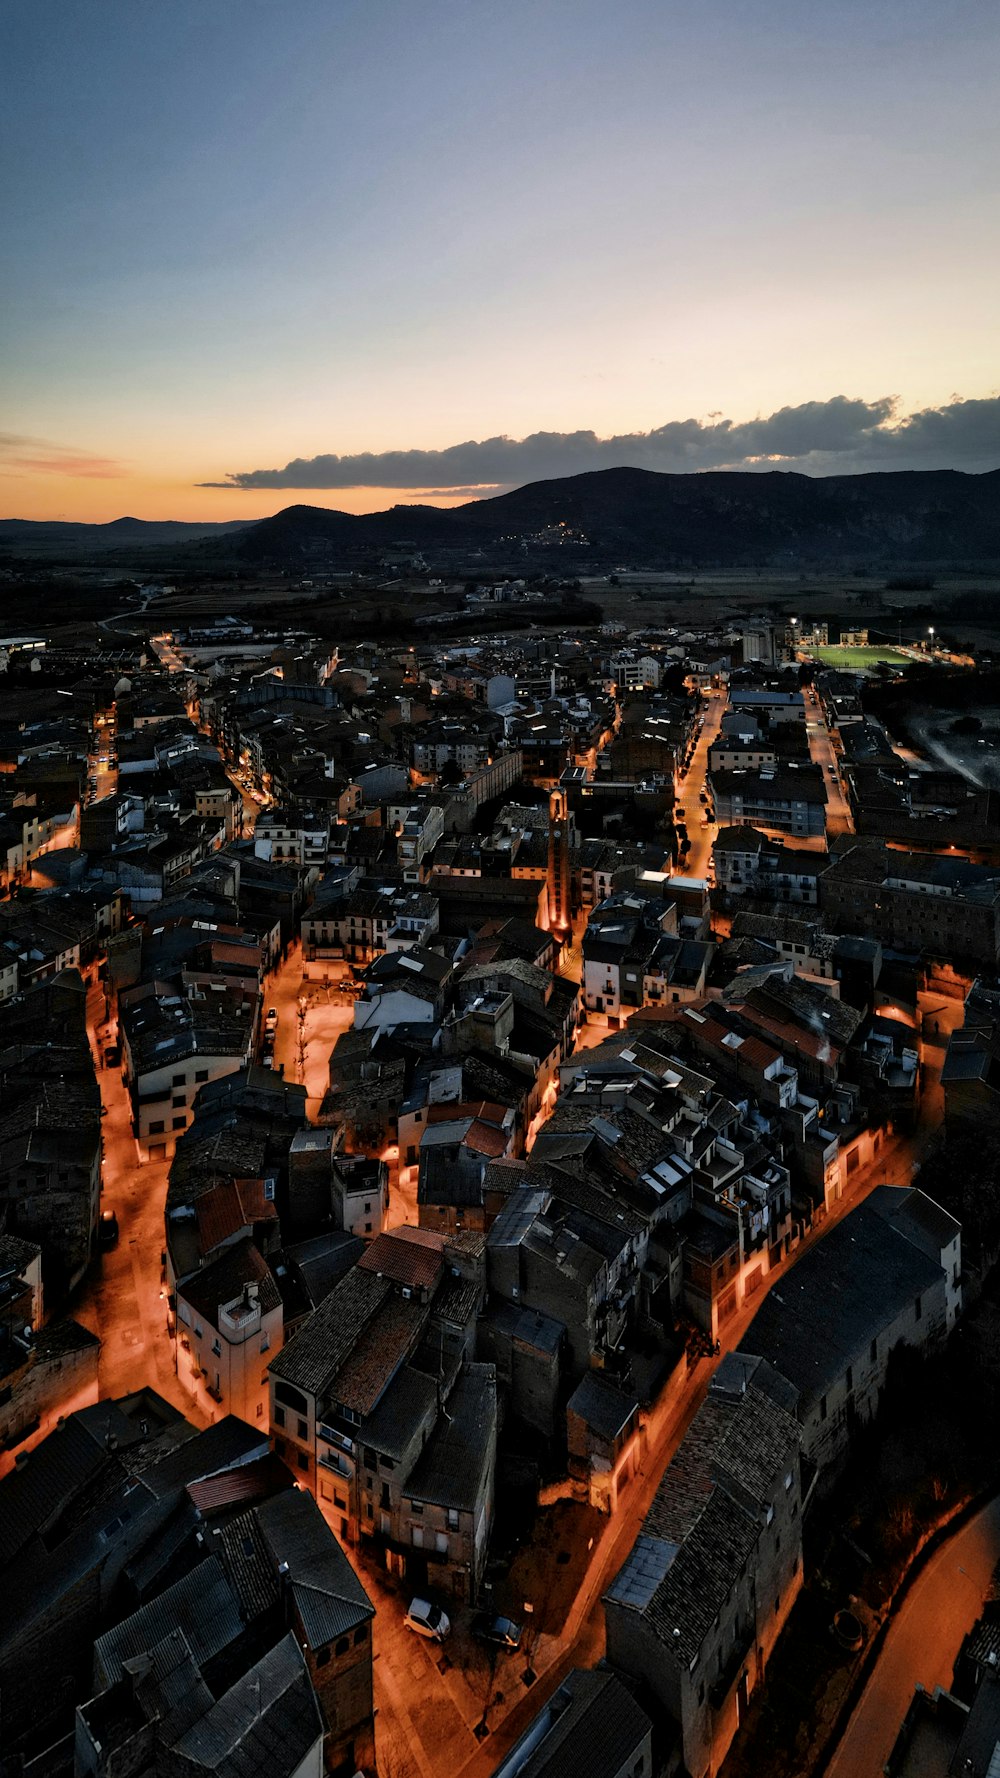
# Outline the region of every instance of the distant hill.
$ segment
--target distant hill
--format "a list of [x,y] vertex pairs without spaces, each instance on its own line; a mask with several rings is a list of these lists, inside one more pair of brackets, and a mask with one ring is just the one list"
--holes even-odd
[[123,517],[104,524],[9,519],[0,521],[0,545],[21,549],[30,554],[67,549],[75,554],[140,546],[191,542],[246,529],[248,521],[189,523],[181,521],[145,521],[132,517]]
[[625,467],[532,483],[502,495],[449,509],[407,505],[361,516],[299,504],[248,527],[234,549],[243,558],[291,565],[304,559],[410,547],[428,554],[516,546],[541,551],[554,542],[558,526],[568,527],[569,540],[559,551],[604,566],[699,568],[765,566],[776,569],[808,563],[989,562],[1000,560],[1000,469],[977,476],[954,471],[884,473],[816,478],[785,472],[669,475]]
[[406,504],[363,516],[299,503],[261,521],[194,524],[125,518],[100,526],[0,520],[0,544],[31,554],[118,552],[139,567],[145,546],[194,545],[189,563],[209,570],[222,563],[296,570],[308,564],[362,564],[384,553],[418,553],[459,573],[477,563],[527,562],[560,573],[628,567],[678,570],[764,568],[777,571],[816,566],[989,565],[1000,562],[1000,469],[979,475],[942,471],[811,477],[790,472],[665,474],[626,467],[531,483],[502,495],[448,509]]

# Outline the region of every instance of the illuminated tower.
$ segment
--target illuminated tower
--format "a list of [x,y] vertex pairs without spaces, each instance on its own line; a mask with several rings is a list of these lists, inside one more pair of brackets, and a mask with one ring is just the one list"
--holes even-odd
[[571,929],[570,860],[570,828],[567,790],[556,787],[550,792],[547,882],[548,917],[549,930],[562,937]]

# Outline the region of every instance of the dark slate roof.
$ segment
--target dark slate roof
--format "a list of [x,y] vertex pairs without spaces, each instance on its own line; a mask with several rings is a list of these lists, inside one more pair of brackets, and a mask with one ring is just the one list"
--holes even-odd
[[199,1665],[209,1660],[241,1635],[243,1624],[237,1599],[218,1560],[210,1556],[188,1575],[98,1639],[94,1646],[94,1669],[97,1686],[102,1689],[122,1678],[126,1661],[151,1651],[176,1628],[182,1630]]
[[[515,1763],[516,1778],[613,1778],[620,1772],[634,1769],[634,1761],[652,1728],[651,1721],[619,1678],[609,1671],[575,1669],[568,1674],[555,1696],[532,1722],[523,1739],[529,1743],[524,1759]],[[511,1756],[516,1762],[517,1746]]]
[[422,1429],[432,1427],[436,1418],[438,1385],[435,1379],[411,1365],[405,1365],[397,1374],[382,1395],[374,1410],[363,1420],[359,1432],[359,1441],[396,1460],[401,1459]]
[[231,1585],[239,1600],[242,1613],[248,1623],[277,1603],[279,1596],[279,1587],[275,1568],[253,1510],[249,1510],[206,1532],[206,1545],[221,1562]]
[[699,1651],[715,1617],[725,1604],[741,1571],[751,1561],[764,1517],[764,1510],[798,1451],[798,1428],[794,1417],[754,1378],[737,1393],[713,1386],[665,1472],[633,1549],[608,1591],[606,1601],[643,1614],[670,1660],[687,1665]]
[[206,1712],[174,1745],[175,1753],[221,1778],[291,1778],[309,1752],[323,1737],[323,1722],[304,1660],[293,1634],[288,1634]]
[[252,1428],[238,1416],[226,1415],[159,1462],[143,1470],[142,1480],[154,1495],[161,1497],[171,1492],[267,1455],[270,1449],[267,1437]]
[[365,1327],[392,1289],[390,1281],[355,1266],[334,1288],[271,1363],[270,1371],[272,1375],[315,1394],[321,1394],[350,1354],[361,1329]]
[[941,1283],[942,1267],[899,1232],[891,1219],[864,1203],[827,1232],[823,1239],[798,1259],[789,1273],[765,1296],[739,1349],[762,1356],[798,1389],[803,1412],[843,1374],[847,1365],[865,1355],[872,1339],[882,1333],[918,1295]]
[[608,1379],[590,1370],[585,1375],[568,1400],[567,1411],[579,1416],[595,1433],[608,1440],[613,1440],[638,1410],[638,1402],[635,1396],[621,1389]]
[[256,1286],[261,1315],[269,1314],[281,1305],[281,1295],[268,1265],[261,1255],[252,1237],[247,1237],[223,1248],[216,1259],[178,1285],[176,1293],[190,1304],[197,1316],[217,1329],[222,1309],[238,1300],[248,1286]]
[[350,1352],[330,1386],[331,1397],[361,1416],[373,1410],[399,1367],[416,1348],[430,1315],[430,1307],[415,1297],[409,1299],[393,1291],[383,1301],[376,1316],[359,1332]]
[[479,1498],[495,1444],[496,1400],[496,1372],[493,1364],[466,1364],[451,1393],[434,1432],[411,1475],[404,1491],[406,1496],[461,1510],[472,1510]]
[[26,1462],[8,1473],[0,1485],[0,1562],[7,1563],[109,1463],[107,1439],[113,1435],[120,1449],[138,1439],[137,1429],[114,1401],[104,1401],[73,1414],[31,1452]]
[[132,1682],[135,1698],[146,1719],[156,1721],[160,1735],[166,1742],[184,1733],[191,1723],[212,1706],[212,1695],[199,1670],[186,1637],[179,1628],[166,1635],[151,1651],[130,1659],[123,1665]]
[[280,1494],[256,1509],[257,1522],[278,1573],[286,1572],[293,1599],[309,1646],[316,1649],[372,1619],[375,1609],[349,1561],[327,1525],[313,1497],[301,1489],[296,1489]]
[[489,1305],[482,1319],[484,1325],[517,1342],[553,1357],[557,1355],[566,1333],[565,1324],[531,1308],[519,1306],[495,1299]]

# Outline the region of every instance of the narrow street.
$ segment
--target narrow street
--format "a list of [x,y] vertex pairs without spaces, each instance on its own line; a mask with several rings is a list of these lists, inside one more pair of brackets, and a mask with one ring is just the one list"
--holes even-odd
[[709,749],[719,733],[728,695],[725,689],[717,690],[706,691],[701,730],[695,747],[690,766],[678,789],[675,819],[684,821],[691,846],[685,858],[678,862],[676,874],[692,877],[707,877],[710,873],[712,846],[719,828],[706,815],[706,804],[701,801],[701,794],[706,788]]
[[102,1048],[110,1033],[97,1022],[103,1018],[103,993],[92,988],[88,998],[88,1027],[104,1112],[103,1129],[102,1208],[116,1211],[119,1227],[118,1246],[98,1256],[70,1306],[75,1317],[100,1335],[99,1392],[102,1398],[121,1396],[144,1385],[156,1390],[197,1424],[208,1423],[204,1407],[176,1376],[173,1343],[167,1331],[167,1305],[161,1258],[164,1248],[164,1210],[168,1170],[167,1162],[140,1162],[132,1130],[129,1098],[118,1064],[102,1067]]
[[1000,1556],[1000,1500],[998,1496],[942,1545],[915,1582],[890,1628],[874,1671],[827,1770],[825,1778],[880,1778],[917,1684],[932,1692],[936,1686],[950,1687],[955,1659],[964,1637],[980,1613]]
[[803,689],[806,702],[806,723],[811,759],[822,772],[827,795],[826,826],[828,838],[855,831],[849,803],[840,772],[840,760],[822,703],[812,687],[806,685]]

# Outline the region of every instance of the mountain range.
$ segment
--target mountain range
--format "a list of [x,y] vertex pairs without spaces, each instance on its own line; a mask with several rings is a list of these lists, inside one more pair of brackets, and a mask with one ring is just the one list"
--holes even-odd
[[222,559],[263,567],[363,561],[384,551],[417,553],[452,564],[460,557],[548,559],[568,566],[697,569],[753,566],[786,569],[808,564],[985,564],[1000,561],[1000,469],[976,475],[956,471],[894,472],[815,478],[788,472],[667,474],[622,467],[540,482],[448,509],[406,504],[362,516],[299,503],[257,522],[210,525],[150,523],[127,518],[105,526],[30,525],[24,521],[0,522],[0,545],[116,549],[197,541],[197,558],[205,568]]

